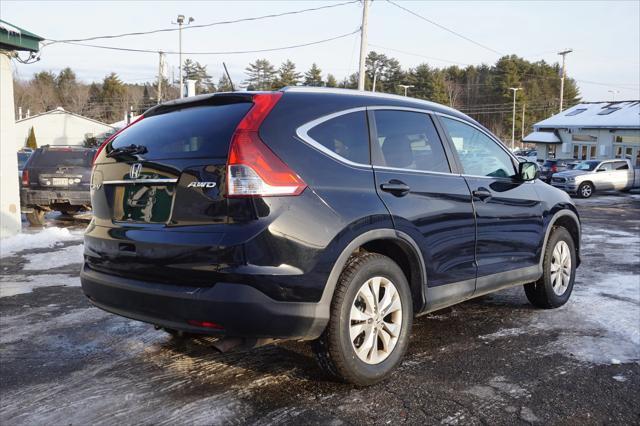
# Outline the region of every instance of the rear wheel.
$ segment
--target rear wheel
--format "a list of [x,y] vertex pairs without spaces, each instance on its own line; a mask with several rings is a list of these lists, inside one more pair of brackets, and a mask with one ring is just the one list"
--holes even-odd
[[26,213],[26,217],[28,221],[31,226],[43,226],[45,223],[45,211],[43,210],[37,209],[33,209],[33,211],[29,213]]
[[594,185],[588,182],[586,182],[581,184],[580,185],[577,191],[578,196],[582,198],[588,198],[592,196],[594,191]]
[[398,265],[389,258],[379,254],[365,253],[352,257],[343,271],[337,284],[331,306],[329,325],[321,337],[313,343],[313,348],[320,365],[324,370],[340,380],[358,385],[370,385],[385,379],[401,361],[408,344],[413,315],[411,293],[406,277]]
[[524,285],[525,292],[528,299],[534,306],[547,309],[560,307],[567,302],[571,294],[575,278],[576,264],[577,266],[575,247],[572,237],[566,229],[561,227],[558,227],[553,230],[546,247],[544,255],[543,268],[543,275],[537,282]]

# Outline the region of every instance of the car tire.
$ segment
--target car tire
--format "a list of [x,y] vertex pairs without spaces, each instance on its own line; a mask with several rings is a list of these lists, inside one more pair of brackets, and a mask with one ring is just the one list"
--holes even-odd
[[386,378],[401,361],[407,349],[413,317],[413,308],[410,288],[404,273],[394,261],[383,255],[375,253],[360,253],[350,258],[342,272],[336,286],[330,309],[330,319],[326,329],[320,338],[313,342],[312,347],[321,368],[334,377],[342,381],[360,386],[372,385]]
[[588,182],[584,182],[578,187],[577,194],[580,198],[589,198],[593,195],[594,189],[594,185]]
[[555,226],[550,236],[544,254],[542,277],[536,282],[524,285],[525,293],[530,303],[537,307],[547,309],[556,308],[562,306],[569,300],[574,284],[577,262],[575,246],[572,236],[565,228]]
[[44,210],[34,209],[31,213],[26,213],[26,217],[28,221],[31,226],[44,226],[45,224],[45,212]]

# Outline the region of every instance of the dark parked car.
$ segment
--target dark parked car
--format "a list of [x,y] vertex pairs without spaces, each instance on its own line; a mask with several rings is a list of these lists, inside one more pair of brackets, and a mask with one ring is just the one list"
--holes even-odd
[[540,175],[540,179],[548,183],[549,183],[553,174],[559,172],[572,169],[570,165],[572,165],[575,163],[575,159],[548,159],[544,161],[541,167]]
[[567,194],[539,181],[534,163],[519,163],[494,135],[466,115],[445,106],[409,98],[336,89],[288,88],[278,92],[218,93],[169,102],[148,110],[141,119],[112,138],[97,153],[92,180],[93,219],[86,230],[82,288],[89,299],[101,309],[159,326],[172,334],[215,334],[224,336],[216,345],[222,351],[238,345],[250,347],[281,339],[311,340],[321,367],[346,382],[365,385],[384,379],[400,362],[407,347],[414,317],[507,287],[523,285],[530,301],[541,308],[556,308],[569,300],[579,260],[580,224],[575,207]]
[[71,214],[90,207],[90,187],[91,163],[96,150],[73,146],[45,146],[35,150],[26,163],[22,172],[21,199],[21,208],[26,214],[28,221],[33,225],[44,225],[44,216],[47,211],[59,211],[65,214]]

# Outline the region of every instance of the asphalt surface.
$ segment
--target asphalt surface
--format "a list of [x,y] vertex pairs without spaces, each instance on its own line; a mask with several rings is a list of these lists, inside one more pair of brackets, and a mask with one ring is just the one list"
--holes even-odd
[[[52,248],[34,248],[3,258],[0,286],[33,285],[33,292],[0,296],[0,423],[4,425],[169,424],[405,424],[639,424],[640,416],[640,195],[612,194],[578,202],[585,236],[582,262],[570,303],[557,310],[536,310],[528,304],[521,287],[507,290],[416,319],[406,360],[388,381],[365,389],[334,382],[317,368],[307,343],[289,342],[244,352],[219,354],[212,348],[212,338],[178,340],[148,325],[112,315],[90,306],[77,286],[80,263],[64,258],[79,249],[79,235]],[[83,225],[57,221],[54,226],[68,226],[78,234]],[[38,270],[38,263],[49,266]]]

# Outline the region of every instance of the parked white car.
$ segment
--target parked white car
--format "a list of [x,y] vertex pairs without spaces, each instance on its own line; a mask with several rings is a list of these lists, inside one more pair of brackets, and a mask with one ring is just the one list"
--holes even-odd
[[583,198],[589,198],[595,191],[606,190],[617,190],[624,191],[636,188],[640,188],[640,169],[634,169],[632,161],[623,159],[616,159],[614,160],[591,160],[583,161],[577,165],[574,169],[553,174],[550,184],[556,187],[565,190],[566,192],[575,194]]

